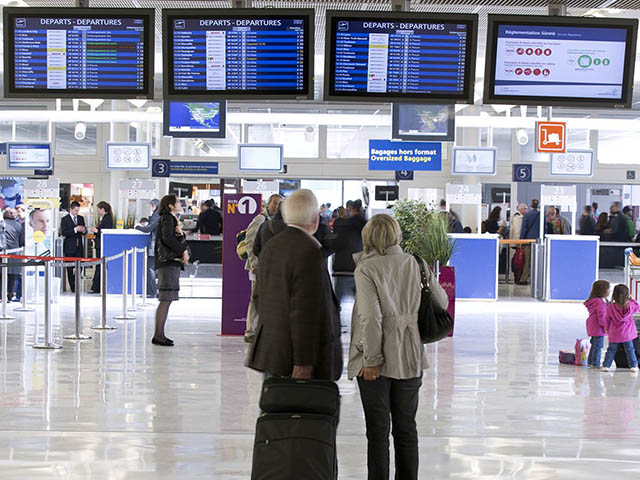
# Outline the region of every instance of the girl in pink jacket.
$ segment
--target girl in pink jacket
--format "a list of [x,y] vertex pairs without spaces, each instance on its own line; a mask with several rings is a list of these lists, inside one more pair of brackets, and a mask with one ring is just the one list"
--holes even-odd
[[591,337],[591,346],[588,358],[588,367],[600,368],[601,364],[601,354],[604,343],[604,339],[606,327],[607,299],[610,294],[610,285],[608,281],[604,280],[598,280],[593,284],[590,296],[585,305],[589,313],[586,323],[587,335]]
[[620,284],[614,288],[612,299],[612,303],[607,307],[606,326],[609,338],[609,344],[602,369],[607,372],[610,368],[619,345],[623,345],[631,371],[638,372],[638,362],[633,344],[633,340],[638,337],[637,330],[632,316],[640,310],[636,301],[631,299],[629,295],[629,290],[626,285]]

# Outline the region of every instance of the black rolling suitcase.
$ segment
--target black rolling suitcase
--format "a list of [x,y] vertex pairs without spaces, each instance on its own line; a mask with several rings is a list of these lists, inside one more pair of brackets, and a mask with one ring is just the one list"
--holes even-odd
[[[619,345],[614,357],[614,361],[617,368],[630,368],[627,359],[626,354],[622,345]],[[636,338],[633,343],[635,350],[636,356],[640,361],[640,338]]]
[[334,382],[319,380],[297,380],[281,378],[270,378],[264,381],[260,403],[260,407],[263,412],[257,421],[253,455],[252,480],[332,480],[337,479],[337,461],[336,434],[339,417],[340,400],[338,387]]

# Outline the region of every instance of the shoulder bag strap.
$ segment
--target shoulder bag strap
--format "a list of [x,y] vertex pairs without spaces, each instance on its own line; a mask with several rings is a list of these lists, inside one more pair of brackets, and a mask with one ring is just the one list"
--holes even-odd
[[428,282],[424,265],[423,261],[421,257],[415,254],[413,255],[419,265],[421,277],[421,286],[423,290],[428,290],[429,288]]

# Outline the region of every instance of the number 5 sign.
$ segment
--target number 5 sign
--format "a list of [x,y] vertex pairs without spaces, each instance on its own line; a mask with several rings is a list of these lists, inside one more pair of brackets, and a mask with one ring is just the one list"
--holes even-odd
[[513,182],[521,182],[528,183],[532,182],[532,164],[513,164]]
[[566,122],[536,122],[536,150],[540,153],[565,153],[566,147]]

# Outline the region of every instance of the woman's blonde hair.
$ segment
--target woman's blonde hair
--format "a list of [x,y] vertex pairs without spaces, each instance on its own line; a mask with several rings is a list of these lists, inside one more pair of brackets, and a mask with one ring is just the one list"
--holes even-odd
[[363,248],[365,253],[369,253],[374,250],[381,255],[385,255],[388,248],[400,244],[402,237],[402,231],[397,221],[392,216],[385,214],[377,214],[370,219],[365,226],[362,232]]

